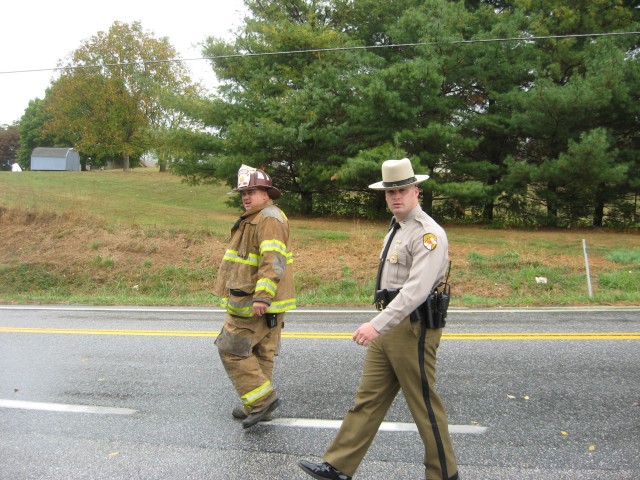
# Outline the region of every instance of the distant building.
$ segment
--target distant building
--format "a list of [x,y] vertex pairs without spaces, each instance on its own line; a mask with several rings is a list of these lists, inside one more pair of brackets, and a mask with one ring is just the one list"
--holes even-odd
[[31,170],[62,171],[81,171],[79,153],[72,148],[60,148],[38,147],[33,150],[31,157]]

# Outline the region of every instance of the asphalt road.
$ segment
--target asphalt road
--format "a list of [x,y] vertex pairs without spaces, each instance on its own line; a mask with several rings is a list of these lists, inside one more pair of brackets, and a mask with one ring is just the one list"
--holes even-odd
[[[349,340],[351,331],[371,316],[371,310],[300,310],[289,314],[274,382],[284,400],[273,421],[245,430],[229,415],[237,400],[212,343],[224,320],[221,311],[202,309],[173,309],[0,306],[0,479],[239,479],[308,479],[295,464],[300,459],[318,460],[335,433],[335,428],[351,404],[360,375],[364,349]],[[438,388],[448,410],[462,480],[523,479],[640,480],[640,308],[602,309],[488,310],[452,310],[439,352]],[[421,443],[403,398],[398,396],[355,479],[424,479]]]

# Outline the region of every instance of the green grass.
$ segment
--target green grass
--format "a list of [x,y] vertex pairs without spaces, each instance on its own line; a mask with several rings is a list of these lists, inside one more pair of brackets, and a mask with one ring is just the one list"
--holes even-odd
[[605,255],[605,258],[617,263],[625,265],[635,265],[636,267],[640,266],[640,248],[632,250],[617,250],[610,252]]
[[[19,238],[4,237],[0,249],[0,302],[159,305],[211,305],[210,291],[230,227],[241,212],[226,205],[228,187],[221,185],[192,187],[174,176],[147,169],[137,169],[127,173],[120,171],[80,172],[0,172],[0,230],[8,234],[12,217],[23,227]],[[449,238],[452,267],[453,306],[468,307],[640,304],[640,234],[592,230],[522,232],[445,224]],[[295,246],[296,289],[300,305],[371,305],[377,259],[387,222],[299,218],[290,218]],[[581,240],[587,239],[594,296],[588,296]],[[58,261],[58,249],[61,256],[72,243],[76,250],[70,260]],[[168,246],[173,246],[173,255],[168,263]],[[538,283],[535,277],[546,277],[547,283]],[[73,242],[82,234],[82,242]]]
[[149,236],[158,235],[159,230],[171,229],[182,230],[205,230],[217,231],[228,228],[228,218],[234,214],[225,204],[228,188],[221,185],[192,187],[183,183],[180,178],[169,174],[162,174],[146,169],[137,169],[126,173],[119,171],[69,172],[26,172],[10,175],[14,172],[0,172],[0,186],[2,190],[2,205],[8,207],[18,207],[38,210],[43,208],[55,212],[78,210],[96,213],[115,226],[122,224],[134,224],[146,227]]
[[625,271],[615,271],[610,273],[604,274],[600,276],[600,285],[605,288],[630,293],[640,293],[640,271],[637,270],[633,271]]
[[348,232],[334,231],[309,231],[308,234],[309,237],[320,240],[326,240],[330,241],[335,240],[347,240],[350,238],[350,234]]
[[308,303],[324,305],[346,305],[355,303],[360,304],[368,304],[372,303],[375,284],[375,279],[359,282],[353,278],[350,271],[347,267],[343,267],[340,275],[333,282],[326,282],[314,275],[298,275],[296,279],[296,290],[305,292],[305,296],[301,299],[302,303]]

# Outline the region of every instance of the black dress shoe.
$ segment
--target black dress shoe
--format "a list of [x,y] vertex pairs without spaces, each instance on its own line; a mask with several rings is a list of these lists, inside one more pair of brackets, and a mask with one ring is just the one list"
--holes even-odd
[[307,474],[317,479],[347,480],[351,480],[351,477],[341,472],[326,462],[319,464],[302,460],[297,463]]

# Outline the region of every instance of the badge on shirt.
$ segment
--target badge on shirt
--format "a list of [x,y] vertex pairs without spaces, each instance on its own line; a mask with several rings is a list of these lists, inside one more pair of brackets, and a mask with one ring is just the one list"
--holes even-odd
[[423,237],[423,243],[425,248],[430,251],[436,249],[437,245],[437,239],[436,235],[429,233],[430,234],[425,234]]

